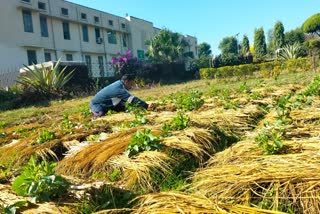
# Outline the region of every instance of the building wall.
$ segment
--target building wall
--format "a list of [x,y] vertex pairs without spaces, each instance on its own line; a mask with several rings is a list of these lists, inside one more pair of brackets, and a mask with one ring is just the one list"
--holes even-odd
[[[104,76],[111,74],[110,67],[106,65],[112,58],[118,54],[123,54],[130,49],[134,55],[143,58],[147,50],[145,41],[151,39],[160,29],[154,27],[152,22],[130,16],[126,17],[121,17],[97,10],[76,4],[63,0],[30,0],[30,4],[21,0],[1,0],[0,11],[0,74],[11,72],[17,72],[17,68],[22,67],[28,64],[27,50],[35,50],[38,64],[45,61],[45,53],[50,53],[51,60],[66,60],[66,54],[71,54],[73,61],[85,61],[85,57],[90,55],[93,69],[92,74],[95,78],[101,75],[101,66],[99,65],[98,56],[103,57],[104,67]],[[24,10],[31,11],[32,17],[33,32],[24,32],[23,16],[22,11]],[[48,37],[41,37],[40,16],[45,16],[47,20],[48,32]],[[69,22],[70,34],[70,40],[64,40],[62,22]],[[110,44],[108,41],[108,34],[111,30],[116,33],[116,44]],[[85,42],[83,38],[82,27],[84,25],[88,26],[89,41]],[[100,29],[101,44],[97,44],[95,31],[96,27]],[[43,10],[38,8],[38,2],[44,2],[47,9]],[[60,12],[62,7],[68,9],[68,16],[64,15]],[[123,37],[126,37],[126,47],[123,45]],[[196,37],[189,38],[196,44]],[[86,14],[86,19],[83,20],[82,13]],[[2,81],[0,87],[4,87]]]

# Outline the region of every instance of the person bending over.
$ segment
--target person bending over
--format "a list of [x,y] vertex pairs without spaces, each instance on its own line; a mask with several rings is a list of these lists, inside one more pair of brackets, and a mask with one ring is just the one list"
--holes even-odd
[[128,90],[130,90],[134,83],[134,76],[125,74],[127,75],[123,75],[121,79],[105,87],[98,92],[93,98],[90,102],[90,108],[93,115],[93,119],[103,116],[109,111],[107,110],[113,110],[119,112],[126,110],[125,106],[126,102],[133,104],[135,104],[139,107],[147,109],[149,108],[152,109],[155,107],[155,103],[148,104],[142,100],[130,94]]

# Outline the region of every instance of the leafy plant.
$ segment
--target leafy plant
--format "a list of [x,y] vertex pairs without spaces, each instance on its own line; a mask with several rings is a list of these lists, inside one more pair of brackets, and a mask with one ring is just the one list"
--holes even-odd
[[178,109],[186,110],[187,111],[191,111],[199,108],[204,104],[204,100],[201,98],[203,93],[197,90],[193,90],[188,93],[177,93],[174,97],[173,99]]
[[170,125],[173,130],[182,130],[186,128],[187,127],[190,120],[190,118],[182,112],[178,112],[177,116],[172,119],[171,124],[172,125]]
[[43,143],[47,142],[56,138],[56,136],[54,132],[51,132],[46,129],[42,129],[40,134],[38,138],[33,142],[32,141],[32,145],[42,144]]
[[64,67],[60,72],[59,65],[60,67],[60,59],[53,68],[49,68],[42,64],[40,68],[35,65],[31,69],[28,65],[23,68],[27,71],[27,75],[19,76],[19,80],[17,82],[28,88],[47,96],[58,96],[62,94],[64,86],[69,82],[73,75],[74,70],[66,74],[65,70],[68,67]]
[[59,197],[65,193],[69,185],[69,182],[61,176],[55,175],[55,169],[56,163],[50,163],[46,161],[41,161],[39,164],[32,155],[27,165],[23,169],[22,173],[16,178],[12,186],[12,188],[18,195],[23,196],[28,196],[32,198],[31,202],[43,201],[47,201]]
[[146,109],[139,107],[138,104],[136,104],[126,103],[126,110],[134,114],[135,117],[134,121],[133,121],[129,123],[129,127],[134,127],[141,124],[146,124],[148,121],[146,117],[145,116]]
[[299,53],[300,55],[301,46],[300,44],[296,42],[297,43],[295,43],[291,45],[285,45],[282,49],[281,47],[280,55],[280,59],[287,60],[292,59],[296,59],[300,56]]
[[18,201],[3,208],[4,213],[7,214],[15,214],[17,211],[17,209],[29,203],[28,201]]
[[255,137],[255,141],[258,142],[259,147],[263,149],[264,154],[269,155],[274,154],[278,154],[282,151],[281,150],[283,147],[282,139],[284,134],[284,130],[280,129],[279,129],[275,126],[268,129],[264,129]]
[[90,193],[91,197],[88,199],[81,200],[81,204],[79,205],[77,209],[79,213],[86,214],[97,212],[97,211],[107,209],[115,209],[128,208],[131,204],[132,199],[136,196],[134,194],[128,191],[120,189],[116,189],[110,185],[106,185],[99,189],[94,189],[94,191]]
[[151,130],[149,129],[144,129],[142,132],[138,131],[135,134],[132,138],[124,154],[128,157],[131,157],[141,152],[145,151],[149,151],[161,149],[161,146],[159,141],[159,137],[151,134]]
[[69,119],[69,115],[68,113],[64,113],[63,116],[63,121],[61,125],[64,130],[64,133],[72,133],[72,129],[75,128],[76,124],[75,124]]
[[171,126],[169,124],[165,123],[164,123],[162,127],[162,132],[161,136],[164,137],[172,136],[172,131],[171,133],[172,129]]

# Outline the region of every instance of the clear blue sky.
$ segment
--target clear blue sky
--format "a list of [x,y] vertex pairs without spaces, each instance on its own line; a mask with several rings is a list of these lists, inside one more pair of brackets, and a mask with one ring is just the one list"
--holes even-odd
[[73,2],[123,17],[127,14],[133,16],[153,22],[154,26],[160,28],[168,28],[169,30],[183,34],[189,34],[198,38],[198,43],[205,42],[210,43],[213,54],[217,54],[221,51],[218,48],[220,42],[224,37],[233,36],[239,33],[239,39],[241,42],[244,34],[249,37],[250,45],[253,43],[253,35],[256,28],[263,27],[266,37],[269,30],[273,28],[276,21],[282,21],[286,32],[301,26],[304,21],[313,14],[319,13],[320,9],[320,0],[111,0],[69,0]]

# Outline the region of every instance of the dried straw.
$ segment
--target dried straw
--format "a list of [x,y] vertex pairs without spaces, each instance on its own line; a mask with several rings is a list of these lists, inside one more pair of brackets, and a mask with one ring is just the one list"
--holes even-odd
[[82,150],[73,156],[69,156],[64,158],[63,160],[59,162],[57,168],[58,172],[68,175],[76,175],[76,174],[88,176],[95,172],[100,172],[106,170],[107,161],[111,158],[124,152],[131,139],[132,135],[138,130],[136,129],[131,129],[124,132],[118,133],[101,142],[93,143]]
[[279,214],[283,212],[271,211],[265,210],[246,206],[240,205],[225,204],[212,200],[200,195],[190,194],[185,193],[181,192],[162,192],[160,193],[150,194],[137,197],[136,200],[138,200],[138,204],[134,207],[135,209],[133,213],[146,214],[152,213],[156,214],[177,213],[204,213],[221,214],[225,213],[242,214],[262,213]]
[[152,178],[152,173],[156,173],[163,177],[171,173],[171,169],[174,160],[165,154],[161,152],[153,151],[145,151],[132,158],[129,158],[123,155],[119,155],[114,157],[110,159],[108,163],[111,167],[115,168],[120,169],[123,173],[121,181],[122,185],[129,189],[135,190],[140,189],[144,191],[155,191],[154,178]]

